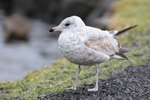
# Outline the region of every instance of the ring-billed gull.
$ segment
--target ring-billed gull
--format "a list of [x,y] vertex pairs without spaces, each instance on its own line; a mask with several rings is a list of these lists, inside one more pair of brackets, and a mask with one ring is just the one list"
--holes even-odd
[[88,26],[86,26],[80,17],[76,16],[72,16],[65,19],[57,26],[49,30],[49,32],[60,31],[62,32],[59,37],[58,40],[58,45],[61,51],[61,52],[66,59],[73,63],[78,64],[78,70],[77,75],[75,79],[75,82],[72,88],[70,89],[76,90],[76,87],[80,71],[81,71],[80,65],[95,65],[96,67],[96,84],[94,88],[92,89],[88,89],[88,91],[97,91],[98,89],[98,74],[99,68],[98,70],[98,65],[111,59],[128,59],[128,57],[123,54],[126,53],[130,51],[130,50],[126,48],[122,48],[118,41],[116,37],[116,35],[120,35],[120,34],[125,32],[135,27],[136,27],[136,25],[125,29],[121,31],[115,31],[117,30],[112,31],[108,31],[100,30],[100,29]]

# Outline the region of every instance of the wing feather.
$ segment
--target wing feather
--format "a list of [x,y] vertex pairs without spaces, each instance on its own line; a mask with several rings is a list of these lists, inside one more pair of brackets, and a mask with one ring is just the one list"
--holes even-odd
[[117,52],[119,52],[119,46],[117,40],[113,38],[107,37],[105,37],[105,38],[94,41],[90,40],[86,41],[85,44],[86,46],[95,50],[103,53],[111,56],[112,55],[113,55]]

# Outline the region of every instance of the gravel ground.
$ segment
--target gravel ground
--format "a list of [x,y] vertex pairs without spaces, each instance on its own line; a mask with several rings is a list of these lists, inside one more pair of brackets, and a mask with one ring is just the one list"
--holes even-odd
[[96,92],[89,92],[88,93],[87,88],[91,88],[95,86],[93,85],[85,85],[82,87],[78,87],[76,91],[71,90],[67,91],[65,91],[61,94],[54,95],[52,94],[48,94],[41,100],[48,100],[46,99],[55,100],[150,100],[150,65],[145,65],[145,66],[127,67],[124,72],[115,74],[109,76],[108,79],[102,80],[99,81],[99,90]]

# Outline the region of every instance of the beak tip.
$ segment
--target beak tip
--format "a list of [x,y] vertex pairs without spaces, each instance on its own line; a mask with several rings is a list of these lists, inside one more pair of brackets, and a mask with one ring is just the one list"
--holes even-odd
[[54,32],[54,30],[52,29],[50,29],[49,32]]

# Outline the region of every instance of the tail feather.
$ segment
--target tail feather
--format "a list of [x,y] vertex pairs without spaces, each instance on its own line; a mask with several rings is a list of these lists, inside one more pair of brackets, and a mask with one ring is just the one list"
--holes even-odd
[[126,60],[130,60],[129,57],[125,56],[127,55],[121,54],[117,54],[113,56],[111,56],[111,59],[115,59]]
[[[112,59],[117,59],[126,60],[130,60],[129,57],[128,57],[123,53],[131,52],[131,50],[127,48],[123,48],[119,46],[120,48],[119,47],[119,52],[118,52],[115,54],[109,57]],[[117,35],[115,36],[120,35],[121,35],[121,34],[130,30],[136,27],[138,25],[134,25],[134,26],[129,27],[120,31],[114,31],[116,30],[108,32],[114,36]]]
[[121,48],[123,47],[119,48],[119,52],[117,52],[117,54],[121,54],[129,52],[131,52],[131,50],[127,48]]
[[138,25],[134,25],[134,26],[129,27],[120,31],[119,31],[114,35],[121,35],[121,34],[130,30],[136,27]]
[[123,54],[120,54],[118,55],[127,60],[129,60],[129,57]]

